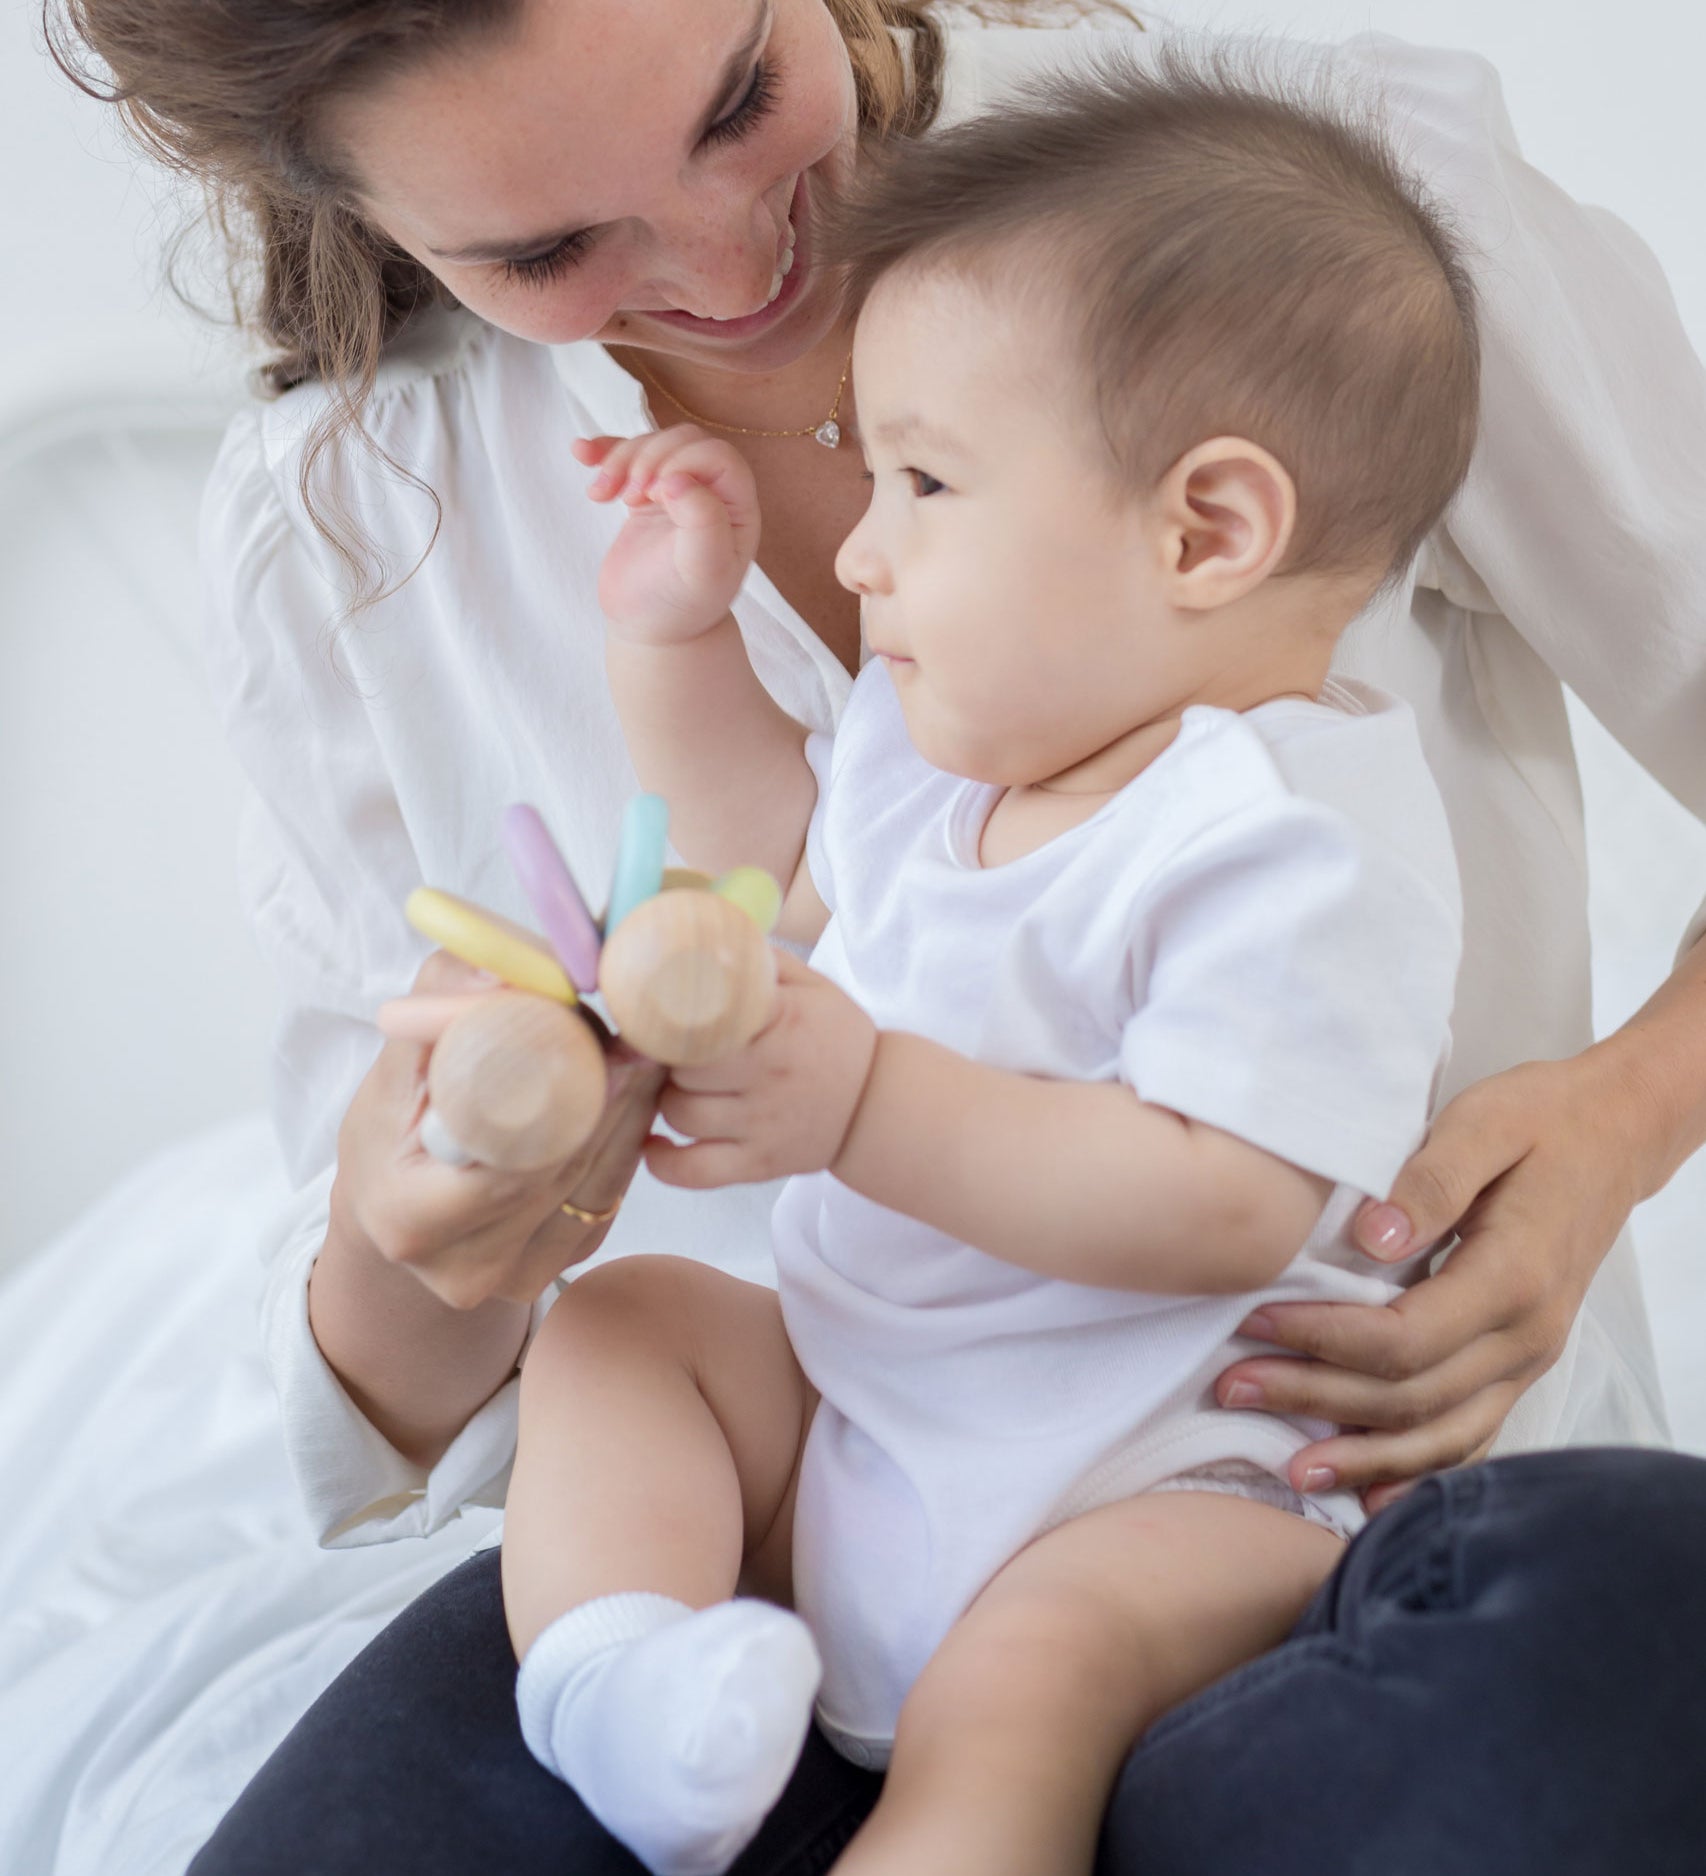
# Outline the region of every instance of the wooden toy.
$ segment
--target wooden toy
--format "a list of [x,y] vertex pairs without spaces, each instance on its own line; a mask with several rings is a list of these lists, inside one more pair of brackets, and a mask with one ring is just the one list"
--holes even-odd
[[566,1004],[577,1002],[577,992],[556,955],[541,940],[510,921],[448,893],[423,886],[412,892],[405,905],[405,915],[417,931],[456,957],[499,978],[512,987]]
[[601,939],[599,928],[536,809],[524,803],[506,809],[502,822],[504,844],[521,883],[559,960],[583,996],[596,990]]
[[[597,989],[619,1036],[638,1053],[667,1068],[704,1063],[743,1046],[768,1020],[776,976],[767,937],[780,911],[780,888],[762,870],[743,866],[717,880],[682,869],[664,869],[668,824],[661,799],[640,796],[627,813],[602,939],[570,874],[535,810],[513,807],[504,818],[505,844],[552,943],[452,895],[421,887],[404,908],[416,929],[454,955],[501,978],[511,989],[452,997],[408,997],[383,1005],[378,1019],[386,1034],[434,1044],[420,1136],[425,1149],[448,1164],[480,1163],[508,1171],[534,1171],[569,1160],[593,1136],[606,1098],[605,1027],[577,996]],[[662,1072],[639,1082],[632,1097],[655,1103],[665,1078]]]
[[633,908],[607,941],[600,958],[599,986],[619,1034],[641,1053],[670,1066],[698,1065],[734,1051],[758,1032],[768,1015],[775,987],[775,968],[761,930],[746,910],[707,884],[671,886]]
[[667,809],[661,797],[641,794],[630,801],[625,811],[604,926],[604,936],[608,940],[635,907],[656,895],[662,888],[667,842]]
[[519,991],[499,991],[473,997],[470,1008],[454,1017],[435,1045],[428,1069],[429,1111],[423,1121],[422,1140],[434,1156],[453,1164],[479,1161],[505,1170],[532,1171],[565,1161],[591,1136],[605,1100],[606,1082],[603,1048],[587,1023],[562,1003]]

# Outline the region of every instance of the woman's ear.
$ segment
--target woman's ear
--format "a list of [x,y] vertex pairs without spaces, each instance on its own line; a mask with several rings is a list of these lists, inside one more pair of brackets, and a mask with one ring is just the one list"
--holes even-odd
[[1209,610],[1241,598],[1277,569],[1289,548],[1296,521],[1296,487],[1289,473],[1269,452],[1245,439],[1222,436],[1192,448],[1165,473],[1155,507],[1161,519],[1167,595],[1173,605],[1186,610]]

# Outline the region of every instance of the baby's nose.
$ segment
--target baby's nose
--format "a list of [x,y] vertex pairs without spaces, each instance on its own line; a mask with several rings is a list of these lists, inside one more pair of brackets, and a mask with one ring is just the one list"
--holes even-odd
[[862,596],[883,590],[886,584],[886,572],[867,518],[859,523],[846,538],[837,553],[834,568],[838,581],[848,590]]

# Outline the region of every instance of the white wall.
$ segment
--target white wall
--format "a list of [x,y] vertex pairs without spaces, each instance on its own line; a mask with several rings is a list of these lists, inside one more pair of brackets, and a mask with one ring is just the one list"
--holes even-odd
[[[0,1263],[20,1254],[150,1146],[258,1099],[268,997],[235,913],[229,865],[235,780],[198,703],[191,661],[190,486],[208,444],[144,428],[135,444],[152,462],[149,503],[128,501],[106,441],[66,445],[21,476],[0,470],[0,1129]],[[69,90],[40,53],[33,0],[4,0],[0,16],[0,168],[12,191],[0,238],[0,431],[24,409],[58,406],[68,388],[156,392],[178,406],[233,396],[234,355],[160,291],[157,255],[177,212],[124,155],[106,113]],[[1697,347],[1706,352],[1706,165],[1699,132],[1706,10],[1699,0],[1388,0],[1175,0],[1170,16],[1186,22],[1334,37],[1369,27],[1484,51],[1501,68],[1513,117],[1531,158],[1579,196],[1616,209],[1660,254]],[[1661,975],[1683,914],[1706,890],[1706,836],[1587,724],[1582,730],[1588,775],[1601,1019],[1617,1021]],[[1690,1442],[1706,1451],[1706,1367],[1693,1354],[1706,1329],[1706,1252],[1693,1221],[1706,1212],[1706,1167],[1695,1168],[1644,1213],[1643,1251],[1667,1384]],[[55,1052],[56,999],[74,998],[102,1017],[100,1051]],[[141,921],[152,883],[176,920]],[[123,607],[131,614],[116,653],[101,628]]]
[[1512,117],[1528,158],[1580,199],[1612,208],[1644,237],[1663,261],[1698,349],[1706,349],[1706,221],[1700,206],[1706,179],[1706,147],[1701,138],[1702,76],[1706,71],[1706,5],[1694,0],[1466,0],[1171,0],[1158,11],[1181,23],[1330,40],[1373,29],[1423,44],[1469,48],[1491,59],[1500,72]]
[[0,414],[53,397],[66,383],[135,389],[202,384],[210,373],[230,382],[229,343],[214,329],[190,317],[162,286],[160,256],[165,237],[182,220],[186,202],[160,176],[137,165],[118,134],[114,113],[79,95],[46,60],[40,24],[40,0],[0,0],[0,167],[9,195],[0,238]]

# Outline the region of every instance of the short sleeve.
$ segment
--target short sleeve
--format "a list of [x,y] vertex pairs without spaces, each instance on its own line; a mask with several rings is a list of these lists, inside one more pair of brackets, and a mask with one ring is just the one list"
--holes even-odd
[[1423,1135],[1446,1049],[1461,938],[1456,902],[1367,829],[1319,802],[1287,796],[1239,811],[1199,835],[1158,871],[1148,903],[1136,1004],[1121,1041],[1122,1074],[1141,1098],[1238,1136],[1302,1168],[1370,1195],[1383,1196]]

